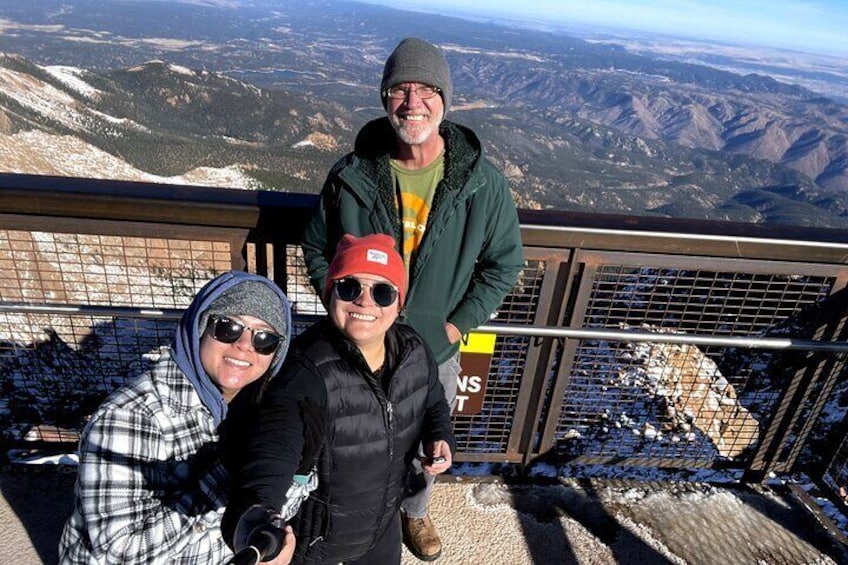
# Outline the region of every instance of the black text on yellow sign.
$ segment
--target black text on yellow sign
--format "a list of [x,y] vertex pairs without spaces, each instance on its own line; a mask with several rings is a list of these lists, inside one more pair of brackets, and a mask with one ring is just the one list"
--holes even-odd
[[465,415],[475,415],[481,411],[485,394],[489,370],[495,346],[496,335],[470,332],[463,341],[460,347],[460,354],[461,370],[458,377],[457,398],[455,413]]

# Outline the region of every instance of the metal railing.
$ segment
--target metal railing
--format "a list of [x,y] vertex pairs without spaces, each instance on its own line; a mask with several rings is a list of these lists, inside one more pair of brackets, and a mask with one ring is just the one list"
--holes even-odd
[[475,333],[488,333],[496,335],[510,335],[536,337],[610,340],[626,342],[646,342],[688,344],[707,346],[723,346],[756,349],[836,352],[848,352],[848,342],[825,342],[788,338],[724,337],[708,335],[677,334],[603,329],[595,329],[527,326],[515,327],[504,325],[483,325],[475,329]]
[[[520,211],[526,265],[515,287],[480,334],[495,333],[484,370],[461,383],[461,393],[476,397],[475,409],[453,415],[461,462],[522,463],[548,459],[562,465],[632,465],[682,469],[715,468],[736,470],[750,480],[793,469],[816,438],[817,425],[845,384],[846,328],[845,288],[848,283],[848,235],[840,231],[587,214]],[[70,438],[106,393],[144,369],[171,337],[175,316],[213,274],[234,267],[270,276],[289,294],[301,327],[324,311],[309,285],[296,240],[315,196],[36,177],[0,175],[0,331],[0,436],[8,446],[26,450]]]

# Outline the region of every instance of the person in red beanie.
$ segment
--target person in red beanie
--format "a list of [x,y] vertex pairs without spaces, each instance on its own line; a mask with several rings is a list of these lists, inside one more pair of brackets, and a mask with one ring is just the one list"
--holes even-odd
[[[460,364],[459,351],[461,336],[489,321],[515,283],[524,263],[518,215],[506,177],[484,153],[482,142],[471,129],[446,118],[454,96],[448,60],[441,48],[423,39],[409,36],[398,43],[385,62],[378,94],[387,115],[365,124],[357,136],[353,151],[340,159],[329,171],[316,206],[300,241],[311,283],[319,295],[325,288],[329,264],[343,234],[385,233],[398,243],[409,277],[408,291],[404,305],[404,320],[419,333],[435,355],[448,407],[455,407]],[[414,462],[402,511],[405,545],[420,560],[431,561],[441,556],[442,544],[427,508],[435,480]]]
[[[329,315],[295,338],[281,374],[272,382],[244,442],[239,468],[233,472],[233,491],[221,526],[225,539],[239,551],[239,532],[250,532],[260,528],[282,528],[284,523],[263,524],[262,517],[276,515],[285,502],[286,489],[298,469],[305,444],[321,445],[317,458],[318,486],[291,522],[296,538],[294,563],[364,565],[400,565],[402,545],[400,507],[404,497],[408,466],[419,457],[419,444],[424,444],[423,467],[428,474],[439,474],[449,469],[456,446],[434,355],[410,326],[397,321],[407,295],[407,272],[390,236],[379,234],[358,237],[348,234],[342,237],[327,272],[324,294]],[[307,437],[312,429],[326,429],[325,438]],[[316,414],[324,425],[307,425]]]

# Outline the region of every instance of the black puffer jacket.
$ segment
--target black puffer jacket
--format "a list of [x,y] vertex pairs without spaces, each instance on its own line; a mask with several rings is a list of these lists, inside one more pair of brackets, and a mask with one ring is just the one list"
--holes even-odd
[[382,380],[375,377],[354,345],[344,338],[329,320],[321,321],[294,340],[283,372],[268,391],[257,424],[246,440],[240,467],[235,474],[236,489],[227,510],[224,531],[249,506],[257,503],[269,508],[281,507],[286,488],[298,466],[308,428],[303,426],[304,410],[321,413],[328,430],[318,459],[319,487],[306,502],[292,524],[297,538],[296,563],[335,563],[360,557],[393,520],[401,502],[408,465],[417,452],[418,441],[446,440],[455,452],[449,413],[433,356],[418,335],[410,327],[396,323],[387,334],[387,358]]

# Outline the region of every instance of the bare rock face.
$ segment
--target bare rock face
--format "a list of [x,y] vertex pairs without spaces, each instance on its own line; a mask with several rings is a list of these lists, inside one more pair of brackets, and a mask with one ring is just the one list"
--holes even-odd
[[320,149],[328,151],[335,151],[338,147],[338,142],[334,136],[318,132],[313,132],[307,138],[311,144]]
[[661,400],[665,410],[670,431],[688,434],[698,430],[712,441],[721,456],[731,458],[738,456],[747,448],[755,445],[759,437],[759,424],[747,409],[740,403],[734,386],[724,377],[715,363],[696,346],[686,344],[645,343],[636,345],[636,356],[643,361],[648,378],[642,382],[647,392]]
[[9,135],[12,131],[12,123],[8,115],[4,111],[0,110],[0,134]]
[[746,448],[755,444],[758,438],[758,423],[738,401],[735,389],[720,372],[717,366],[694,345],[664,344],[659,348],[667,358],[671,370],[667,376],[667,384],[674,386],[674,394],[666,397],[668,411],[681,424],[690,420],[692,425],[707,435],[714,443],[722,456],[732,458],[738,455]]

